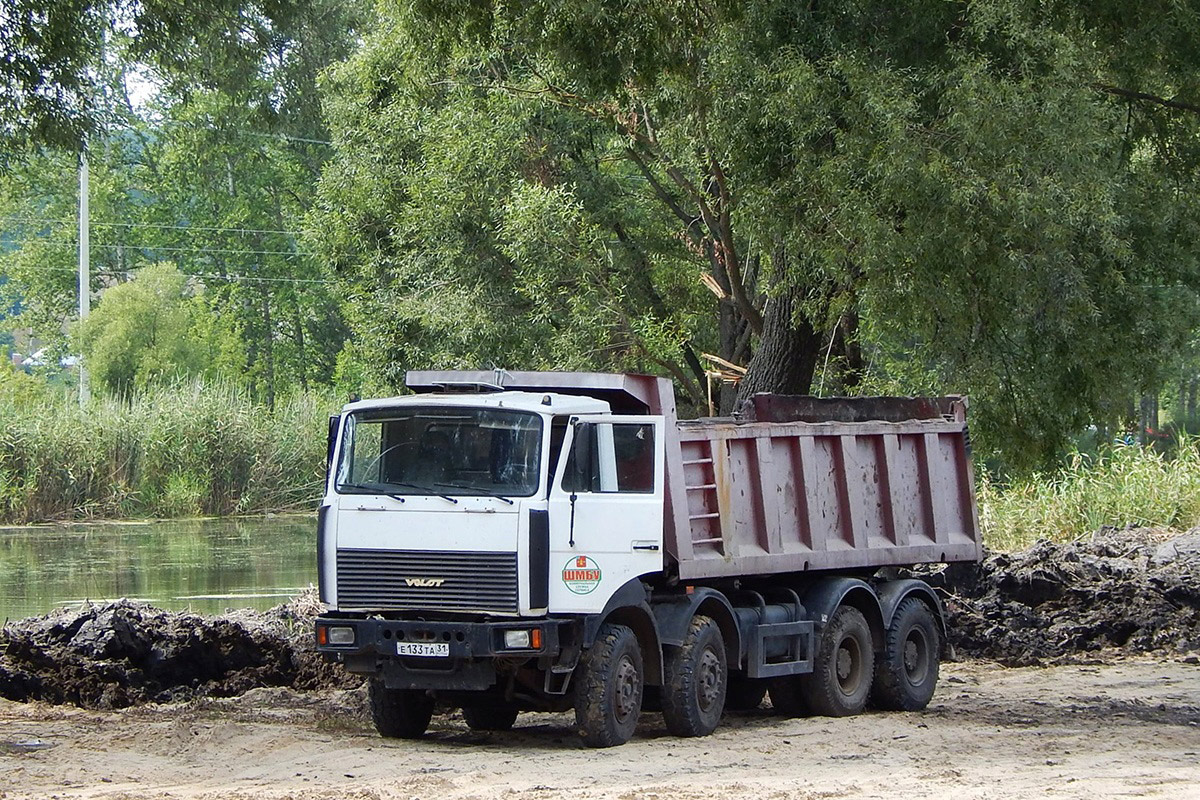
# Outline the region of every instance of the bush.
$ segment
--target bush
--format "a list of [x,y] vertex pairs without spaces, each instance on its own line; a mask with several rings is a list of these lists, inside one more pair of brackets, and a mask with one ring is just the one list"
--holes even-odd
[[995,484],[982,475],[978,483],[980,517],[986,544],[998,550],[1022,550],[1041,537],[1058,542],[1070,540],[1104,527],[1153,527],[1187,529],[1200,523],[1200,441],[1183,441],[1171,458],[1139,445],[1117,446],[1100,456],[1073,455],[1063,469],[1055,474],[1037,474],[1008,485]]
[[321,495],[324,466],[327,411],[336,405],[331,398],[304,393],[283,398],[273,410],[252,401],[243,391],[224,385],[196,382],[149,390],[126,401],[105,398],[82,410],[70,398],[44,398],[34,404],[0,391],[0,521],[12,523],[83,518],[216,515],[311,507]]

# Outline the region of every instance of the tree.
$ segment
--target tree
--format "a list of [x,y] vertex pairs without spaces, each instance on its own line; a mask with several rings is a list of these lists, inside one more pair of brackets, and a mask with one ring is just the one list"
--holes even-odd
[[198,294],[188,285],[189,279],[172,264],[164,262],[141,267],[132,280],[106,289],[96,310],[79,326],[79,343],[88,367],[98,383],[114,394],[127,395],[135,389],[143,390],[154,384],[189,376],[235,374],[238,368],[234,332],[214,320]]
[[[378,332],[377,339],[411,344],[454,316],[415,314],[423,284],[477,315],[480,300],[497,308],[501,322],[529,309],[497,298],[518,297],[528,261],[496,260],[504,212],[531,183],[546,183],[596,231],[607,232],[613,219],[672,268],[702,278],[718,299],[681,291],[667,307],[676,351],[656,358],[679,363],[694,330],[724,358],[750,367],[742,390],[809,391],[828,357],[839,361],[842,387],[890,382],[867,371],[908,360],[936,377],[935,385],[976,395],[976,429],[1018,461],[1045,457],[1088,419],[1112,414],[1142,385],[1152,384],[1196,321],[1196,259],[1183,244],[1195,237],[1196,122],[1163,87],[1195,87],[1193,10],[1164,3],[1151,20],[1110,5],[1038,4],[1022,1],[837,5],[766,1],[746,3],[420,3],[391,10],[360,52],[337,73],[329,109],[340,152],[325,178],[322,224],[334,230],[327,254],[342,270],[381,288],[350,303],[374,321],[381,299],[398,312],[395,327]],[[399,346],[391,354],[453,362],[495,352],[524,355],[531,345],[513,323],[481,349],[447,336],[430,336],[444,351]],[[554,251],[601,276],[609,252],[593,236]],[[527,325],[532,341],[552,341],[597,311],[590,302],[559,316],[549,330]],[[1140,51],[1122,45],[1123,35],[1143,43]],[[605,193],[602,177],[623,188]]]

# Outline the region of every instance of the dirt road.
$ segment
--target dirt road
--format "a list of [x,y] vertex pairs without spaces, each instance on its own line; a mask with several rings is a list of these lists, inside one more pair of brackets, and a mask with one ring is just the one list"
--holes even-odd
[[1173,661],[1126,661],[1110,665],[1006,669],[982,661],[945,665],[938,694],[926,712],[917,714],[872,713],[851,719],[779,719],[765,711],[732,717],[711,737],[688,740],[669,737],[659,715],[647,714],[633,742],[614,750],[586,750],[575,741],[567,715],[526,714],[511,733],[471,733],[457,714],[435,718],[430,734],[420,743],[377,739],[361,712],[361,692],[306,693],[261,688],[239,698],[103,712],[0,701],[0,798],[293,798],[552,800],[559,797],[628,799],[953,797],[957,798],[1091,798],[1122,796],[1200,798],[1200,666]]

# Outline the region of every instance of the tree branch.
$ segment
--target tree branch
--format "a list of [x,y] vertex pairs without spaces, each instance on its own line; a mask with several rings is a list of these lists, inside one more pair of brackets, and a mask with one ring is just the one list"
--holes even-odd
[[686,226],[686,233],[698,243],[699,237],[694,230],[695,224],[701,220],[699,215],[687,213],[682,207],[674,196],[669,193],[653,173],[642,157],[632,148],[627,148],[625,152],[628,158],[635,164],[651,186],[655,194]]
[[1157,104],[1169,108],[1195,113],[1200,113],[1200,105],[1177,100],[1172,98],[1165,98],[1151,94],[1103,84],[1092,84],[1092,88],[1100,92],[1109,94],[1131,100],[1135,100]]

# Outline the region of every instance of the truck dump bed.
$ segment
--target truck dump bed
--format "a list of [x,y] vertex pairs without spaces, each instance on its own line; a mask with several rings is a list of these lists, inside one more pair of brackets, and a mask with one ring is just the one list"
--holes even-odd
[[977,560],[981,551],[967,434],[965,401],[959,398],[818,398],[757,395],[739,418],[678,422],[680,458],[675,470],[683,480],[670,482],[674,524],[667,527],[667,551],[677,560],[680,577],[685,579]]

